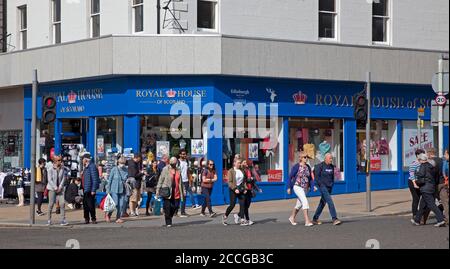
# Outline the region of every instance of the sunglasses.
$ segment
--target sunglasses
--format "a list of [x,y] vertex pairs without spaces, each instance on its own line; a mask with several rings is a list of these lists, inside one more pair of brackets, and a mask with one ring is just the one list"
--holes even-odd
[[214,166],[214,164],[212,163],[210,163],[209,166]]

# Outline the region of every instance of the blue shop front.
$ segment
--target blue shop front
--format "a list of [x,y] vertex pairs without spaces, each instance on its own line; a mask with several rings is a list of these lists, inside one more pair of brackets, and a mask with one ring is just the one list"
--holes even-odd
[[[321,162],[326,152],[334,156],[336,182],[333,193],[339,194],[365,191],[365,129],[358,128],[353,113],[353,96],[364,89],[364,83],[356,82],[272,79],[223,76],[127,76],[122,77],[54,84],[40,84],[38,104],[42,102],[42,96],[55,95],[57,102],[57,119],[52,125],[39,125],[37,152],[41,156],[48,157],[54,154],[62,154],[75,162],[80,151],[87,151],[94,155],[97,163],[104,168],[103,175],[107,174],[107,168],[118,152],[142,154],[144,159],[157,160],[164,154],[176,156],[181,148],[186,148],[193,161],[214,160],[219,177],[213,189],[213,204],[227,204],[229,199],[226,174],[236,153],[247,160],[253,168],[261,189],[255,200],[270,200],[291,198],[286,193],[289,170],[298,160],[299,151],[304,151],[309,155],[311,165]],[[434,93],[430,86],[417,85],[379,84],[373,83],[372,88],[372,107],[371,150],[372,190],[382,190],[403,188],[407,186],[407,167],[414,159],[414,152],[420,145],[425,148],[437,147],[437,132],[430,124],[430,108]],[[26,167],[30,167],[31,123],[31,87],[25,87],[24,162]],[[417,108],[425,107],[424,125],[419,140],[417,129]],[[445,128],[444,142],[448,144],[448,127]],[[37,105],[39,118],[42,114],[41,106]],[[236,113],[237,108],[243,108],[244,114]]]

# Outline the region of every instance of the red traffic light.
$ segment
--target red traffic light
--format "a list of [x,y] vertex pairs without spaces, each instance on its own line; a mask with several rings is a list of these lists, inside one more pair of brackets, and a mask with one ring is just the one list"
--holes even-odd
[[56,102],[55,98],[51,97],[46,97],[44,101],[44,105],[46,109],[52,109],[56,107]]

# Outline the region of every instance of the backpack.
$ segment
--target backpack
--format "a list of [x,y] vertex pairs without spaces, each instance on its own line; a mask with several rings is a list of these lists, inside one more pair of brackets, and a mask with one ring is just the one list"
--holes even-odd
[[145,187],[148,188],[155,188],[157,184],[157,179],[156,181],[157,175],[158,174],[153,174],[151,175],[146,175],[145,178]]

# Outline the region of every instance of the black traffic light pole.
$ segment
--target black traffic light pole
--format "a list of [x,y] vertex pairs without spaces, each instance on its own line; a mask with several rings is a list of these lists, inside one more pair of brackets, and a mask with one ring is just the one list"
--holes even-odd
[[32,115],[31,138],[31,160],[30,164],[31,174],[30,184],[31,182],[30,193],[30,225],[35,224],[35,188],[36,166],[36,128],[37,122],[36,124],[37,117],[36,112],[37,108],[36,105],[38,86],[37,75],[37,71],[38,70],[34,69],[32,75]]
[[367,99],[367,110],[366,133],[366,207],[368,212],[372,212],[371,201],[371,189],[370,156],[370,143],[371,135],[370,131],[371,127],[371,72],[367,72],[366,91]]

